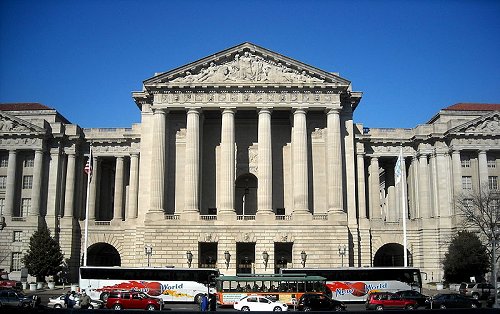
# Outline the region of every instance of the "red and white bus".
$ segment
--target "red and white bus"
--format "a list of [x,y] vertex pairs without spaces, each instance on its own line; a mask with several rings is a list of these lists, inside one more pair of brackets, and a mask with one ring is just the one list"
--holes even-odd
[[281,274],[298,273],[304,273],[310,276],[321,276],[326,278],[326,285],[331,294],[332,298],[341,301],[348,302],[365,301],[367,296],[371,292],[385,291],[394,292],[404,290],[414,290],[421,292],[422,285],[421,274],[419,268],[403,267],[361,267],[359,268],[351,267],[339,268],[319,269],[307,268],[281,269]]
[[98,299],[105,300],[111,291],[123,290],[131,291],[129,290],[141,291],[153,296],[161,297],[164,302],[198,302],[203,294],[214,293],[216,290],[210,287],[215,285],[215,280],[219,275],[219,270],[211,268],[139,268],[84,266],[86,267],[80,267],[80,289],[85,290],[88,295],[93,299]]

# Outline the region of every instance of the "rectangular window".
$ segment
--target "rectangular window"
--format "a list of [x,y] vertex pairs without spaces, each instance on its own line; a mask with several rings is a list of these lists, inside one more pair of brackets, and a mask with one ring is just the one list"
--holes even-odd
[[4,198],[0,198],[0,216],[3,216],[4,214],[5,203],[5,199]]
[[23,189],[32,189],[33,181],[33,176],[29,175],[25,175],[24,177],[23,175]]
[[470,156],[464,155],[462,155],[461,158],[461,167],[464,168],[469,168],[471,167],[471,163]]
[[0,189],[6,189],[7,181],[7,176],[0,176]]
[[8,167],[8,155],[1,155],[0,158],[0,167],[4,168]]
[[34,165],[34,160],[33,156],[27,156],[24,160],[24,167],[32,168]]
[[496,176],[489,176],[488,179],[488,186],[490,190],[498,190],[498,177]]
[[22,267],[22,261],[21,263],[22,257],[22,253],[20,252],[13,252],[12,255],[11,271],[20,271]]
[[13,242],[22,242],[22,231],[14,231],[13,234]]
[[462,189],[465,190],[472,190],[472,177],[470,176],[462,176]]
[[21,210],[20,217],[25,217],[27,216],[31,209],[31,199],[29,198],[23,198],[21,201]]
[[470,209],[472,208],[473,204],[473,200],[471,199],[466,199],[464,200],[465,206],[465,208]]
[[487,167],[490,168],[496,168],[496,158],[493,156],[488,156],[487,163]]

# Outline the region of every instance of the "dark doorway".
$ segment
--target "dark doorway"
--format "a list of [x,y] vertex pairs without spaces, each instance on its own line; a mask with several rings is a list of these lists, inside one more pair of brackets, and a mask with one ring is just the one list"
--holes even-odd
[[217,247],[218,247],[217,243],[211,242],[200,242],[199,245],[199,256],[198,267],[201,268],[216,268],[217,266]]
[[[374,259],[374,264],[373,262],[374,267],[383,267],[400,266],[404,266],[404,248],[401,244],[395,243],[389,243],[382,246],[376,253]],[[411,266],[409,262],[411,259],[410,253],[408,251],[408,265]]]
[[241,175],[236,181],[235,200],[237,215],[255,215],[257,210],[257,178],[253,174],[247,173],[248,174]]
[[87,264],[89,266],[121,266],[121,260],[120,255],[116,249],[112,245],[105,243],[97,243],[90,246],[87,251],[88,255]]
[[236,248],[237,258],[236,256],[237,269],[237,273],[247,274],[252,272],[253,263],[255,262],[255,243],[248,243],[237,243]]
[[275,260],[275,273],[279,273],[281,268],[287,268],[289,263],[292,261],[292,253],[293,243],[283,242],[275,242],[274,244]]

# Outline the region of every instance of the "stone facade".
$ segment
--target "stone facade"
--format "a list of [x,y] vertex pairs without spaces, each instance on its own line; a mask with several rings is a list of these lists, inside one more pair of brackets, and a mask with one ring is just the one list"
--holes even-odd
[[[272,273],[283,267],[389,266],[403,264],[403,244],[401,186],[405,187],[407,203],[407,249],[410,264],[427,273],[427,281],[442,280],[441,261],[448,242],[459,228],[459,220],[453,206],[453,197],[465,188],[487,182],[494,185],[500,174],[500,105],[455,105],[441,111],[427,123],[411,129],[369,129],[353,122],[353,114],[363,95],[352,90],[350,81],[249,43],[244,43],[168,72],[158,74],[144,82],[142,91],[132,93],[141,114],[141,123],[120,129],[83,129],[71,123],[54,110],[39,104],[5,104],[0,106],[0,204],[5,221],[0,232],[0,266],[15,273],[21,266],[19,260],[28,247],[31,234],[39,225],[46,224],[61,245],[74,280],[83,261],[85,214],[88,206],[88,265],[146,266],[145,246],[152,246],[151,266],[187,267],[186,251],[192,251],[194,267],[218,267],[228,274],[244,272]],[[394,167],[401,149],[404,155],[402,184],[396,184]],[[87,176],[84,170],[91,149],[92,177],[87,190]],[[270,255],[266,265],[261,257],[264,251]],[[339,254],[344,246],[346,256]]]

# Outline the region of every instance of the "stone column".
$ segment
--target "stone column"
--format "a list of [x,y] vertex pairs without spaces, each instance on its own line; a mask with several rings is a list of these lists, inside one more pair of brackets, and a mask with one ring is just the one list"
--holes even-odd
[[137,218],[138,214],[138,193],[139,171],[139,153],[131,153],[130,158],[130,178],[129,195],[128,208],[126,217],[127,219],[132,218]]
[[357,156],[357,161],[358,193],[358,202],[359,218],[360,220],[365,219],[367,218],[366,211],[366,207],[365,176],[364,153],[358,153]]
[[8,166],[7,171],[7,177],[5,197],[5,214],[9,216],[15,216],[14,210],[15,208],[15,186],[16,178],[17,156],[17,150],[9,150]]
[[488,178],[487,157],[487,152],[483,150],[480,150],[478,154],[478,167],[479,179],[480,189],[484,186],[488,186]]
[[123,208],[123,202],[124,198],[123,194],[124,188],[124,158],[125,157],[121,156],[116,157],[115,179],[114,202],[113,220],[118,221],[123,221],[123,216],[122,212]]
[[420,218],[431,218],[431,207],[429,191],[430,186],[429,177],[429,173],[427,155],[425,154],[420,154],[418,157],[419,174],[418,178],[419,184],[419,191],[418,200],[420,212]]
[[74,203],[75,181],[75,152],[70,152],[67,156],[67,162],[66,181],[65,194],[64,213],[64,217],[70,218],[74,217]]
[[340,108],[336,108],[332,109],[329,109],[327,113],[327,183],[328,199],[328,211],[338,213],[343,213],[342,174],[342,160],[340,122],[340,118],[339,114]]
[[381,219],[380,197],[380,193],[379,162],[378,157],[372,156],[370,161],[369,176],[370,187],[369,191],[370,195],[370,219]]
[[458,150],[453,150],[452,153],[452,164],[453,186],[453,192],[455,196],[462,192],[461,172],[461,164],[460,151]]
[[309,213],[308,204],[309,199],[308,190],[308,157],[306,113],[304,109],[296,109],[293,116],[294,117],[292,139],[293,177],[293,194],[294,206],[293,213]]
[[200,188],[199,184],[200,180],[199,172],[200,166],[200,128],[199,113],[198,109],[190,108],[187,113],[186,134],[185,175],[184,173],[185,193],[185,206],[184,213],[199,213],[199,192]]
[[151,167],[151,203],[149,212],[164,213],[165,199],[164,192],[165,194],[166,162],[166,112],[162,110],[155,110],[153,120],[154,118],[153,141]]
[[43,151],[40,149],[35,150],[34,164],[33,173],[33,177],[32,195],[31,197],[32,201],[32,205],[31,212],[28,214],[31,216],[40,216],[41,192],[42,184],[42,180],[43,174],[42,176],[43,166]]
[[61,180],[61,164],[60,160],[61,154],[61,150],[60,146],[57,147],[49,148],[50,154],[47,195],[47,214],[45,218],[48,227],[54,235],[58,227],[59,229],[59,218],[61,214],[61,208],[62,204],[60,200],[61,195],[62,191]]
[[88,204],[89,216],[88,214],[89,220],[89,222],[96,219],[96,213],[97,195],[97,191],[99,175],[99,166],[98,161],[99,161],[97,156],[93,156],[92,161],[92,178],[91,178]]
[[235,181],[235,139],[234,110],[230,108],[225,108],[222,113],[221,143],[220,158],[220,169],[221,173],[220,180],[220,213],[226,213],[235,214],[234,203],[235,191],[234,187]]
[[272,164],[271,119],[271,111],[267,108],[263,108],[259,110],[258,123],[258,194],[257,192],[258,201],[257,214],[272,214]]

